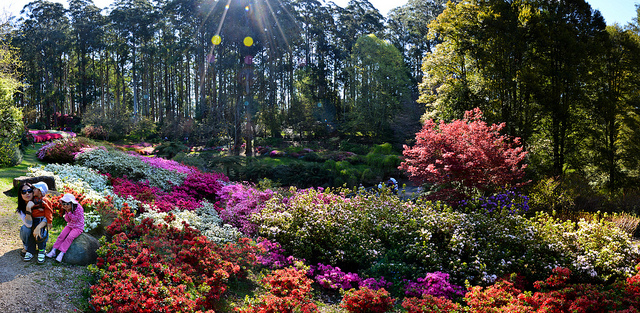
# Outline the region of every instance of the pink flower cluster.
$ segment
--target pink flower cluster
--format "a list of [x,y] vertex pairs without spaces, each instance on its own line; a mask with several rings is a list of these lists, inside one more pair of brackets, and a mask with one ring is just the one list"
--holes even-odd
[[29,130],[29,133],[34,137],[34,142],[38,143],[41,142],[45,142],[57,139],[73,137],[76,137],[76,134],[70,131],[66,131],[42,130]]
[[219,212],[221,217],[225,223],[232,225],[238,228],[245,234],[250,236],[256,233],[257,229],[257,225],[251,222],[249,219],[253,213],[259,212],[262,208],[263,203],[270,199],[273,196],[274,192],[268,189],[264,191],[240,184],[235,184],[222,187],[219,194],[222,204],[223,209]]
[[203,173],[197,172],[188,175],[182,184],[178,186],[174,186],[172,191],[168,193],[164,192],[159,188],[149,186],[148,182],[135,182],[131,181],[126,178],[110,178],[113,189],[117,195],[125,197],[130,196],[141,202],[155,206],[160,212],[168,212],[178,207],[182,209],[193,210],[201,206],[201,201],[206,200],[213,202],[218,200],[218,193],[222,187],[221,181],[227,180],[226,176],[216,173]]
[[257,241],[258,248],[259,247],[265,251],[262,255],[258,255],[257,259],[259,264],[265,267],[273,269],[277,269],[287,267],[293,265],[297,259],[292,256],[285,257],[285,251],[280,244],[274,241],[271,241],[265,238],[259,238]]
[[194,167],[185,165],[175,161],[157,157],[145,157],[138,154],[131,154],[137,156],[144,162],[154,167],[168,170],[176,172],[190,174],[200,172]]

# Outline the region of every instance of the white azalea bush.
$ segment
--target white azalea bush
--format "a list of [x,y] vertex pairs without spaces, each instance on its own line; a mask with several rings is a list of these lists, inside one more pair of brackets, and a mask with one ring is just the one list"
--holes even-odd
[[[138,222],[146,218],[151,218],[156,225],[163,224],[180,229],[184,227],[184,222],[193,227],[201,231],[202,234],[212,241],[221,244],[238,241],[236,240],[244,235],[236,228],[228,224],[224,224],[221,218],[219,217],[214,205],[207,201],[203,201],[202,206],[194,211],[184,210],[176,210],[169,212],[159,212],[149,207],[146,212],[137,217]],[[169,214],[174,214],[174,219],[168,224],[166,218]]]
[[76,163],[83,166],[95,169],[102,173],[108,173],[115,177],[126,177],[131,180],[138,181],[148,181],[149,185],[163,189],[165,191],[170,191],[173,186],[181,185],[187,175],[186,173],[181,173],[156,167],[144,162],[138,156],[129,155],[119,151],[114,151],[110,152],[100,149],[94,149],[76,155]]
[[564,265],[586,281],[600,280],[604,281],[620,277],[629,277],[637,272],[635,267],[640,256],[640,252],[629,234],[612,223],[606,220],[606,216],[598,216],[593,220],[589,221],[582,219],[576,223],[572,221],[561,221],[545,213],[538,213],[533,224],[537,231],[543,237],[543,241],[549,243],[549,247],[557,254],[561,254],[569,261]]

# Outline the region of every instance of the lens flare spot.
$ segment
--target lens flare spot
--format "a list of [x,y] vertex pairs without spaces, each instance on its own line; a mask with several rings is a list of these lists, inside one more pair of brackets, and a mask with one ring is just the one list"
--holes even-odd
[[219,45],[221,42],[221,37],[218,35],[214,35],[211,40],[211,42],[215,45]]
[[225,4],[225,9],[228,10],[229,10],[229,6],[230,7],[228,3],[226,6]]
[[246,7],[245,5],[245,11],[247,11],[247,13],[250,9],[251,8],[247,5]]
[[253,41],[252,37],[245,37],[243,41],[244,45],[248,47],[252,46],[254,42]]

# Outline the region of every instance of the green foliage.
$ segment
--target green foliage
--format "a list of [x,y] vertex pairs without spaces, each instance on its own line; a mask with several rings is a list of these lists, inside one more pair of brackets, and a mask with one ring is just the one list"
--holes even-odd
[[157,136],[158,132],[156,123],[151,119],[147,117],[142,117],[133,124],[127,138],[132,141],[136,142],[141,141],[147,141],[153,139]]
[[339,142],[339,146],[338,147],[340,151],[345,151],[352,152],[359,155],[366,155],[369,151],[370,147],[364,144],[352,143],[347,140],[343,140]]
[[21,163],[23,158],[23,155],[18,142],[13,141],[8,138],[0,138],[0,167],[8,167],[17,165]]
[[156,147],[153,152],[158,155],[166,158],[171,160],[175,156],[180,153],[184,153],[189,151],[188,147],[180,142],[172,141],[164,142]]

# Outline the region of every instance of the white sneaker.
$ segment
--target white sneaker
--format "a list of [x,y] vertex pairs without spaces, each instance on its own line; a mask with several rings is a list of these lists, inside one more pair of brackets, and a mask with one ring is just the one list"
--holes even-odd
[[56,261],[61,263],[63,259],[64,254],[65,254],[64,252],[60,252],[57,257],[56,260]]
[[56,252],[55,254],[56,250],[54,249],[52,249],[48,254],[47,252],[46,257],[50,258],[54,258],[56,256]]
[[31,260],[33,258],[33,254],[29,253],[31,252],[26,252],[24,256],[23,261],[27,262]]

